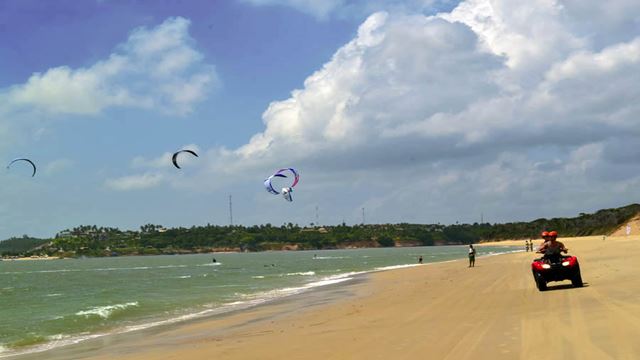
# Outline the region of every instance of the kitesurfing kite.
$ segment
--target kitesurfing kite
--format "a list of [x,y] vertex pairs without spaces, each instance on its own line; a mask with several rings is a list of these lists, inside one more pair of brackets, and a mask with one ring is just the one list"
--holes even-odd
[[172,162],[175,167],[179,169],[181,169],[182,168],[178,165],[177,160],[178,155],[184,152],[189,153],[196,157],[198,157],[197,153],[191,150],[185,149],[186,150],[182,150],[175,152],[172,156]]
[[28,162],[33,168],[32,178],[33,177],[34,177],[36,173],[36,166],[31,160],[24,158],[18,158],[13,160],[7,165],[7,169],[9,169],[13,163],[20,161]]
[[[264,182],[264,186],[269,193],[276,195],[282,194],[285,199],[290,202],[293,200],[292,195],[293,187],[295,187],[299,180],[299,175],[295,169],[291,168],[284,168],[279,170],[275,173],[267,178]],[[283,187],[280,193],[275,189],[273,185],[272,180],[277,177],[284,178],[288,177],[284,174],[289,171],[294,177],[292,184],[288,187]]]

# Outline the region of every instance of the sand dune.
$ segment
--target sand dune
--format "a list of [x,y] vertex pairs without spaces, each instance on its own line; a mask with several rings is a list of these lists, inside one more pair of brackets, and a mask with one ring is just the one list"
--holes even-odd
[[630,235],[636,235],[640,234],[640,214],[638,214],[629,221],[621,226],[612,233],[611,236],[627,236],[626,231],[627,225],[630,226],[630,231],[631,229]]
[[259,308],[246,312],[163,330],[142,336],[96,342],[60,356],[101,359],[405,359],[640,359],[640,236],[603,238],[599,237],[564,239],[566,246],[580,258],[585,288],[571,288],[568,283],[551,283],[549,292],[540,292],[535,288],[530,269],[531,252],[479,258],[475,268],[467,268],[466,260],[377,273],[364,282],[333,288],[333,292],[351,292],[350,296],[340,296],[327,303],[314,295]]

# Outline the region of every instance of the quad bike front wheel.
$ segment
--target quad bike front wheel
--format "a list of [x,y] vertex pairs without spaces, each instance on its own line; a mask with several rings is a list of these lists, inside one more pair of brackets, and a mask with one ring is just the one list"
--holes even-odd
[[583,282],[581,276],[580,268],[578,266],[571,280],[573,288],[574,287],[581,287],[583,286]]
[[534,273],[534,278],[536,285],[537,289],[540,291],[546,291],[547,289],[547,284],[542,275],[538,274],[539,273]]

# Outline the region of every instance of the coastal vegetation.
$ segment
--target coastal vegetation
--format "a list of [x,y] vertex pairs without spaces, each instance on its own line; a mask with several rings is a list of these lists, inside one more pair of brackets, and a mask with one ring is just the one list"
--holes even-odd
[[0,253],[4,256],[49,256],[68,257],[171,254],[228,251],[303,250],[371,247],[421,246],[467,244],[493,240],[538,238],[540,231],[548,229],[556,230],[563,236],[582,236],[611,233],[640,212],[640,204],[632,204],[624,207],[600,210],[592,214],[582,213],[572,218],[537,219],[532,221],[497,224],[483,223],[446,225],[436,224],[373,224],[321,226],[315,225],[304,227],[291,223],[275,226],[269,224],[249,226],[221,226],[213,225],[172,228],[168,229],[160,225],[151,224],[143,225],[136,231],[108,227],[82,226],[62,231],[50,239],[37,239],[26,236],[0,241]]

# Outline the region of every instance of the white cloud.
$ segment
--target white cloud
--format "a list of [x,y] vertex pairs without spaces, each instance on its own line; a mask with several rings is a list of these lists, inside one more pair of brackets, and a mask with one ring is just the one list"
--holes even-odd
[[448,0],[376,0],[360,1],[338,0],[239,0],[243,2],[258,6],[280,6],[292,8],[321,20],[326,20],[331,17],[365,17],[375,12],[383,11],[398,13],[419,13],[432,10],[438,5],[452,2]]
[[345,0],[241,0],[256,6],[260,6],[275,5],[291,7],[303,12],[314,16],[323,19],[325,18],[337,9],[345,5]]
[[143,27],[134,30],[125,43],[119,45],[114,53],[107,58],[88,67],[75,69],[64,66],[49,69],[43,73],[35,73],[24,83],[0,91],[0,100],[6,104],[5,110],[36,109],[53,114],[97,114],[110,107],[157,109],[166,112],[184,115],[192,111],[195,104],[202,100],[211,89],[216,86],[217,79],[214,67],[204,62],[203,55],[194,48],[194,42],[188,32],[189,20],[178,17],[169,19],[152,29]]
[[120,191],[139,190],[148,189],[156,186],[162,183],[164,178],[161,174],[145,173],[146,174],[138,175],[126,176],[118,178],[112,179],[107,179],[105,183],[106,186],[112,189]]
[[[262,116],[266,128],[237,149],[211,149],[204,152],[202,173],[192,179],[180,179],[194,189],[236,182],[239,174],[255,183],[271,169],[283,166],[296,166],[303,176],[296,199],[321,202],[329,194],[344,194],[333,201],[356,212],[364,205],[380,213],[380,221],[447,221],[468,219],[482,211],[493,214],[493,221],[520,219],[534,216],[565,215],[629,202],[638,192],[633,185],[640,183],[640,126],[640,33],[637,22],[640,10],[628,1],[613,2],[610,7],[635,12],[631,15],[619,10],[591,24],[588,6],[569,1],[536,0],[525,2],[498,0],[468,0],[449,13],[435,16],[375,13],[361,25],[355,38],[337,50],[331,60],[305,80],[303,88],[294,90],[288,99],[271,103]],[[621,19],[627,24],[621,28],[613,23]]]
[[64,171],[72,167],[73,165],[74,164],[72,160],[64,158],[60,158],[62,159],[58,159],[51,161],[45,165],[44,172],[45,174],[50,175],[56,174]]

